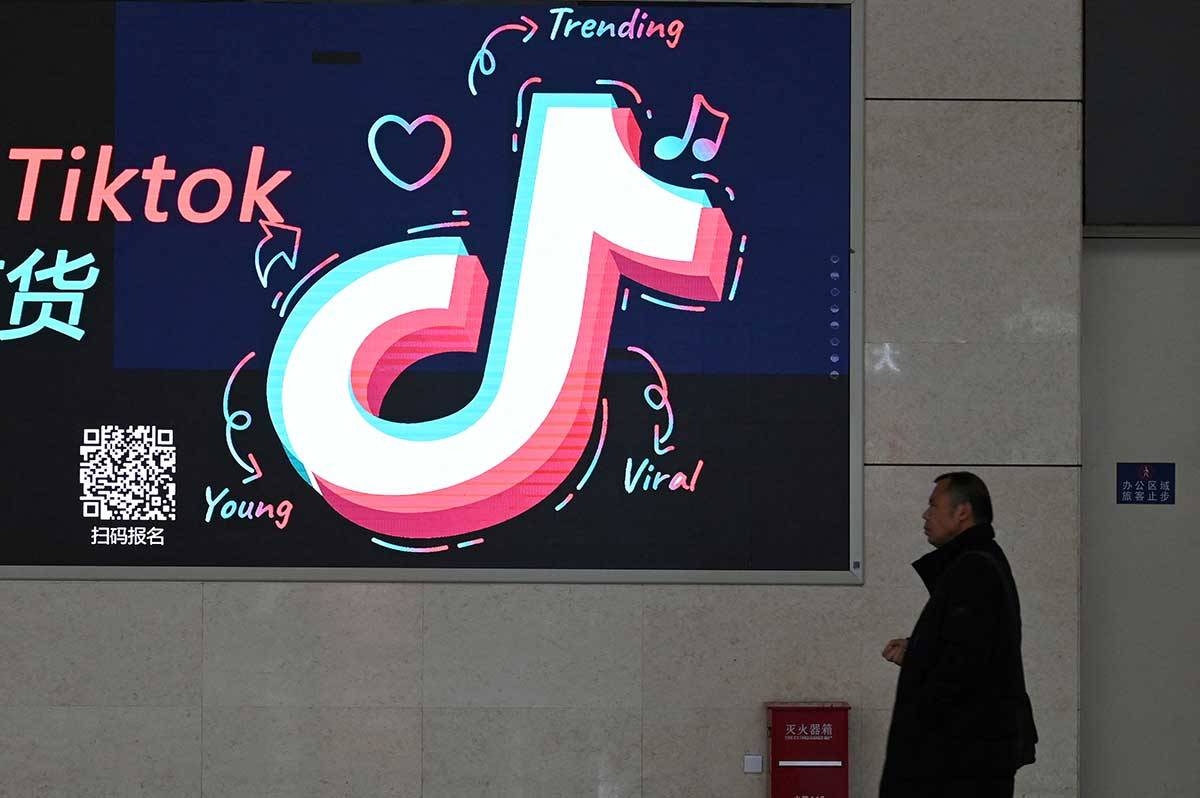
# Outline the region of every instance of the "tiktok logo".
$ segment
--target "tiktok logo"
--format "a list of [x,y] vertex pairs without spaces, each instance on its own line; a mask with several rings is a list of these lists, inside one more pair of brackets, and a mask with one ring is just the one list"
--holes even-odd
[[418,423],[396,423],[378,417],[383,398],[398,375],[416,361],[441,352],[474,352],[478,344],[487,289],[485,271],[457,237],[408,240],[367,251],[341,263],[313,285],[285,322],[270,362],[267,381],[268,407],[276,432],[298,471],[339,514],[384,536],[434,538],[474,532],[518,516],[545,499],[565,481],[586,450],[594,423],[620,277],[683,300],[720,301],[732,235],[722,211],[711,207],[703,191],[666,185],[643,173],[638,163],[641,131],[630,110],[619,108],[608,94],[539,94],[534,97],[482,387],[464,408],[442,418]]

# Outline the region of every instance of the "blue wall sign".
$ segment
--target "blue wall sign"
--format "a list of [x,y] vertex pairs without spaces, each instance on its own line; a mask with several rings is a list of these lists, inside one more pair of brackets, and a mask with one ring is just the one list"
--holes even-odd
[[1175,476],[1175,463],[1122,463],[1117,463],[1116,480],[1116,496],[1118,504],[1175,504],[1176,489]]

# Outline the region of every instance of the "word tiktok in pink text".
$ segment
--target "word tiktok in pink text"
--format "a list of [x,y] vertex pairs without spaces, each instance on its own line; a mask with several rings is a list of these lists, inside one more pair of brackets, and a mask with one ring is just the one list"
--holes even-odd
[[[167,167],[167,155],[157,155],[147,169],[127,168],[112,176],[113,145],[103,145],[99,147],[85,219],[90,222],[100,222],[104,208],[114,221],[129,222],[132,218],[118,195],[138,174],[146,184],[144,207],[145,220],[155,223],[167,222],[169,212],[159,207],[164,184],[175,180],[178,172]],[[179,185],[175,203],[179,213],[186,221],[199,224],[215,221],[228,210],[234,195],[233,180],[224,170],[204,167],[185,177]],[[261,180],[265,148],[255,145],[251,149],[238,218],[239,222],[247,223],[256,220],[255,209],[269,222],[281,223],[284,219],[268,195],[293,173],[289,170],[278,170],[265,182]],[[45,188],[53,180],[40,181],[43,164],[63,160],[63,148],[13,148],[9,150],[8,160],[27,162],[17,216],[18,221],[30,221],[39,188]],[[59,221],[70,222],[75,218],[79,186],[84,169],[72,167],[67,169],[62,185]],[[196,189],[207,181],[215,186],[217,194],[211,208],[197,209],[193,196]],[[75,146],[70,151],[70,159],[77,162],[88,156],[85,146]]]

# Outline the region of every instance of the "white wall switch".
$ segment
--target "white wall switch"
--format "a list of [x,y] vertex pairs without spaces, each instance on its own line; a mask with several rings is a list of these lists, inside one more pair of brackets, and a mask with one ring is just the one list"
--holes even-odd
[[763,773],[763,756],[754,754],[748,754],[743,756],[743,769],[744,773]]

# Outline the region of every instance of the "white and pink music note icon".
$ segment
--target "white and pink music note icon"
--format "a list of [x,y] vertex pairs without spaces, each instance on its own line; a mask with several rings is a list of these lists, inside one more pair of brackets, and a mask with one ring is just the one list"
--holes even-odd
[[701,107],[720,120],[720,126],[715,139],[700,137],[692,143],[692,152],[695,158],[702,162],[711,161],[716,155],[723,140],[730,115],[713,107],[702,94],[696,93],[694,97],[688,122],[683,136],[666,136],[658,140],[654,147],[654,153],[660,160],[673,160],[683,153],[695,130]]

